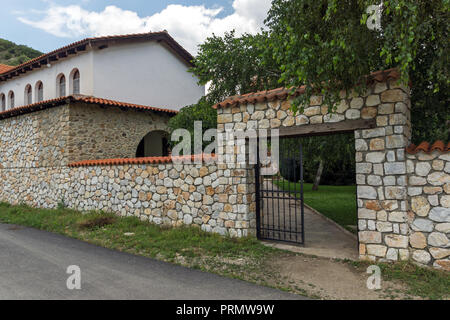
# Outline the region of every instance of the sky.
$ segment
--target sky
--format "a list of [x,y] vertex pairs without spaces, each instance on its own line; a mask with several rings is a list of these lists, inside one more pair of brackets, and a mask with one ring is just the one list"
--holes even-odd
[[237,34],[248,33],[257,33],[264,25],[264,20],[270,7],[271,0],[123,0],[77,0],[0,0],[1,7],[0,16],[0,37],[17,43],[26,45],[43,52],[48,52],[73,42],[89,37],[105,35],[123,34],[165,30],[192,54],[196,54],[198,44],[202,43],[211,34],[222,35],[226,32],[235,29]]

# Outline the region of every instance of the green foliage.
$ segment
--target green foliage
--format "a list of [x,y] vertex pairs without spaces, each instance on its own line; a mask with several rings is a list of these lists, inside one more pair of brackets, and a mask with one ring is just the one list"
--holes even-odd
[[436,300],[437,299],[448,299],[450,290],[450,275],[445,270],[436,270],[420,267],[409,262],[400,262],[398,263],[379,263],[378,265],[381,269],[383,278],[387,280],[397,280],[407,285],[408,289],[408,294],[419,296],[428,299]]
[[325,163],[321,179],[321,184],[326,185],[351,185],[355,184],[355,160],[354,137],[352,132],[347,134],[341,134],[322,136],[315,136],[292,139],[280,139],[280,153],[284,150],[290,150],[297,147],[301,142],[303,150],[303,158],[304,178],[306,182],[313,182],[316,174],[317,169],[321,160]]
[[[206,97],[202,97],[196,104],[182,108],[179,113],[175,116],[171,118],[168,124],[170,131],[171,135],[175,129],[185,129],[189,131],[191,135],[191,151],[193,154],[194,129],[194,121],[202,121],[202,137],[206,130],[213,128],[213,129],[217,128],[217,114],[216,110],[212,108],[213,103],[208,101]],[[210,144],[212,141],[204,141],[203,144],[203,148]],[[178,141],[169,141],[172,147],[178,143]]]
[[8,40],[0,39],[0,63],[3,64],[14,66],[21,64],[27,61],[42,55],[42,53],[38,51],[24,45],[18,45]]
[[265,47],[273,53],[273,57],[283,72],[279,81],[289,87],[306,85],[306,93],[300,96],[298,103],[302,110],[302,103],[309,101],[310,96],[317,94],[324,94],[325,101],[331,108],[339,98],[339,94],[342,89],[354,88],[356,83],[358,91],[362,90],[365,82],[361,79],[375,69],[381,68],[379,54],[376,49],[381,46],[381,40],[377,32],[369,30],[360,20],[367,5],[361,1],[339,1],[317,0],[274,0],[266,22],[270,31]]
[[[211,233],[207,233],[198,228],[185,226],[180,228],[165,227],[141,221],[135,217],[118,217],[112,213],[100,212],[82,213],[78,211],[67,209],[37,209],[26,206],[11,206],[5,203],[0,203],[0,222],[27,226],[61,234],[113,249],[129,252],[173,262],[176,256],[181,254],[186,258],[199,256],[226,257],[263,257],[270,253],[277,252],[277,250],[267,247],[260,243],[254,238],[232,239]],[[124,235],[131,232],[132,236]]]
[[279,68],[273,62],[270,55],[265,54],[265,49],[260,45],[266,36],[262,34],[255,35],[245,34],[240,37],[235,37],[235,32],[231,31],[222,37],[213,36],[208,38],[205,42],[199,46],[198,54],[194,61],[195,65],[191,70],[199,79],[199,83],[203,85],[210,83],[208,99],[215,103],[219,102],[230,96],[242,93],[252,92],[276,87],[280,74]]
[[288,87],[306,85],[306,93],[296,98],[295,110],[309,100],[310,96],[319,93],[323,95],[331,111],[339,99],[340,90],[348,90],[356,86],[357,92],[362,92],[366,83],[364,77],[372,71],[396,67],[400,69],[403,81],[412,80],[412,115],[414,138],[417,143],[419,139],[446,139],[448,135],[449,110],[448,105],[449,67],[449,47],[448,43],[450,8],[448,0],[384,0],[382,19],[382,31],[370,30],[366,25],[368,17],[366,10],[369,5],[378,4],[372,0],[274,0],[266,21],[269,37],[265,40],[266,56],[271,54],[282,71],[280,83]]
[[[355,226],[357,222],[356,193],[356,186],[332,186],[324,185],[320,187],[318,191],[313,191],[312,188],[313,185],[309,183],[304,183],[304,199],[305,203],[350,231],[354,232],[356,230],[347,226]],[[300,189],[300,183],[289,183],[284,180],[275,181],[275,184],[284,190],[293,192]]]

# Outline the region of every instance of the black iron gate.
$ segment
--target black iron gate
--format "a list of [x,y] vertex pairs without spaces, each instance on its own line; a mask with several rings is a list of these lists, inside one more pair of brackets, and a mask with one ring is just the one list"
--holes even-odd
[[304,244],[304,216],[303,193],[303,161],[302,146],[298,139],[292,138],[280,138],[279,159],[279,169],[274,175],[262,175],[261,173],[264,166],[260,161],[259,156],[255,170],[256,180],[256,211],[257,235],[259,239],[280,241]]

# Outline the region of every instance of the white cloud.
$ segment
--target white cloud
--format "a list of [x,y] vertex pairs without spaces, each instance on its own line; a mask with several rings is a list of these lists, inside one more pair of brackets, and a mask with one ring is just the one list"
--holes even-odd
[[22,16],[17,18],[22,22],[45,31],[58,37],[77,38],[89,36],[111,35],[166,30],[191,53],[195,54],[197,45],[201,43],[213,33],[220,35],[227,31],[236,30],[237,34],[258,32],[263,26],[263,22],[270,7],[271,0],[234,0],[233,5],[234,13],[224,17],[218,17],[224,8],[209,8],[202,6],[169,5],[162,11],[146,17],[140,17],[136,12],[122,9],[115,6],[107,6],[102,12],[88,11],[77,5],[64,6],[52,5],[43,13],[43,17],[37,21]]

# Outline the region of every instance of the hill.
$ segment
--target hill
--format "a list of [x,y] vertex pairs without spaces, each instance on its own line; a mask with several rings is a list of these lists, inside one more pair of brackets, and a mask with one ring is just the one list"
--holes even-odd
[[24,45],[18,45],[10,41],[6,40],[0,38],[0,64],[4,64],[14,66],[18,65],[43,54],[41,52]]

